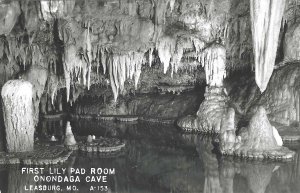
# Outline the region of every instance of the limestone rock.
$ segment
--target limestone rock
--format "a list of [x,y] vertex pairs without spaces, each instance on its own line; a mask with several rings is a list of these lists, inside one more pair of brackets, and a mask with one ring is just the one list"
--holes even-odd
[[34,147],[34,131],[33,106],[32,100],[33,94],[32,83],[22,80],[10,80],[3,86],[1,94],[3,101],[3,114],[6,133],[7,148],[8,152],[17,152],[32,151]]
[[72,130],[71,126],[69,121],[68,121],[66,126],[65,137],[64,143],[67,147],[68,146],[76,145],[76,141],[73,133]]
[[1,25],[0,31],[0,35],[4,34],[5,35],[9,34],[15,25],[19,16],[21,13],[20,7],[18,2],[16,1],[12,1],[12,2],[8,4],[2,3],[0,5],[0,27]]
[[223,120],[224,126],[220,128],[222,128],[220,138],[220,150],[222,154],[226,154],[240,156],[245,158],[254,159],[259,159],[286,160],[290,160],[295,156],[295,152],[291,151],[287,148],[282,146],[282,140],[277,131],[276,128],[271,125],[268,119],[266,111],[261,105],[251,119],[247,128],[242,128],[237,137],[234,135],[231,137],[236,139],[236,141],[232,140],[227,136],[225,132],[230,118],[230,110],[226,118],[224,122]]
[[211,88],[207,88],[205,95],[205,99],[201,104],[198,111],[196,116],[188,116],[181,119],[177,122],[178,126],[184,130],[187,131],[208,132],[219,133],[220,131],[222,117],[227,110],[227,103],[228,99],[224,92],[222,87],[209,87]]
[[268,113],[268,117],[270,121],[279,123],[288,126],[299,123],[300,121],[300,67],[299,62],[283,62],[283,66],[274,71],[267,88],[265,92],[261,95],[252,77],[246,76],[247,77],[242,76],[234,82],[230,82],[231,85],[235,85],[229,91],[231,100],[238,104],[244,111],[250,114],[254,114],[259,106],[263,105]]
[[273,149],[278,147],[276,140],[273,134],[273,127],[270,123],[268,119],[267,114],[264,108],[263,107],[259,107],[257,111],[250,120],[247,132],[248,132],[248,137],[242,146],[251,149],[261,150],[268,149]]
[[93,141],[93,137],[90,135],[88,135],[87,139],[87,143],[92,143]]
[[300,60],[300,25],[299,23],[295,23],[293,26],[289,27],[286,33],[284,41],[284,59],[287,60]]

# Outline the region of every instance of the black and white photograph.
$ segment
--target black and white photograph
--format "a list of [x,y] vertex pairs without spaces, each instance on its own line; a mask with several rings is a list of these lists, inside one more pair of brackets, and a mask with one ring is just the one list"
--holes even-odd
[[0,0],[0,193],[242,193],[300,193],[300,0]]

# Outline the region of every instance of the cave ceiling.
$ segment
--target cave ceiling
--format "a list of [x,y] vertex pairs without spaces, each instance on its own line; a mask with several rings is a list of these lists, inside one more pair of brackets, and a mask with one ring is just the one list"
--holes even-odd
[[[227,66],[228,70],[250,67],[253,63],[253,58],[249,0],[244,0],[96,0],[0,0],[0,73],[7,79],[18,72],[34,65],[39,65],[49,69],[49,76],[54,76],[59,80],[65,79],[59,83],[70,92],[71,83],[80,82],[88,87],[99,80],[94,78],[96,73],[108,74],[107,78],[116,97],[124,88],[124,82],[128,79],[133,79],[136,88],[142,71],[142,66],[146,64],[150,66],[158,60],[162,63],[164,73],[170,70],[171,76],[179,70],[194,67],[201,66],[202,52],[215,43],[222,45],[226,48]],[[295,20],[294,0],[289,0],[283,19],[288,23]]]

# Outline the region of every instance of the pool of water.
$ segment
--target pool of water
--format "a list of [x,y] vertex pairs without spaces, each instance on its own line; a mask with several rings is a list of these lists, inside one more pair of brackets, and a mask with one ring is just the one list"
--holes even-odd
[[[71,168],[84,168],[87,173],[79,175],[80,182],[72,183],[34,182],[35,174],[22,174],[21,166],[0,167],[0,187],[1,193],[27,192],[23,190],[30,185],[59,185],[62,189],[45,191],[26,191],[30,192],[89,192],[91,188],[96,192],[157,193],[163,192],[170,193],[196,193],[200,192],[207,193],[300,193],[300,146],[294,144],[291,148],[297,151],[296,159],[287,163],[259,162],[224,159],[214,153],[214,146],[212,137],[182,134],[173,126],[149,123],[129,123],[99,122],[83,120],[79,121],[72,121],[74,135],[86,136],[92,134],[98,136],[115,137],[126,141],[127,146],[124,152],[119,155],[102,157],[98,154],[74,153],[65,164],[44,169],[44,175],[50,175],[51,170],[66,168],[66,176],[70,175]],[[43,122],[40,125],[38,132],[41,140],[46,140],[54,134],[59,140],[63,140],[63,130],[65,123],[61,121]],[[111,174],[91,175],[89,172],[92,168],[111,169]],[[106,176],[106,181],[96,182],[87,181],[86,176]],[[71,190],[66,190],[70,184]]]

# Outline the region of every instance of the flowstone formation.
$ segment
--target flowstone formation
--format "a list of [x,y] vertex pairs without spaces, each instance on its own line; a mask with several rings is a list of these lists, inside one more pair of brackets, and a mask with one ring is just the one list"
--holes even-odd
[[1,93],[2,98],[3,102],[3,113],[6,132],[7,152],[19,152],[32,151],[34,147],[34,129],[33,106],[32,99],[33,95],[32,84],[29,82],[22,80],[9,80],[3,87]]
[[179,120],[178,119],[177,125],[182,129],[187,132],[191,132],[214,133],[219,133],[220,131],[222,117],[225,112],[226,112],[228,99],[224,91],[224,88],[220,87],[210,87],[206,88],[205,96],[205,100],[201,103],[198,111],[196,115],[189,115]]
[[228,114],[224,117],[223,122],[221,133],[219,137],[220,143],[220,152],[224,155],[232,155],[242,157],[242,158],[264,160],[262,159],[281,160],[290,160],[294,158],[295,152],[291,151],[287,148],[282,146],[282,140],[277,131],[276,128],[271,125],[269,121],[265,110],[263,107],[259,107],[257,111],[251,119],[247,128],[241,128],[237,135],[235,135],[234,116],[233,109],[228,111]]
[[206,79],[207,85],[205,93],[205,100],[201,104],[198,111],[196,116],[190,115],[181,119],[177,122],[178,126],[185,131],[190,132],[196,131],[197,132],[220,133],[221,120],[224,113],[227,109],[228,105],[227,106],[228,98],[226,92],[223,86],[223,80],[226,76],[226,72],[225,68],[226,62],[226,53],[225,48],[220,45],[214,45],[204,51],[201,57],[201,62],[205,67]]

